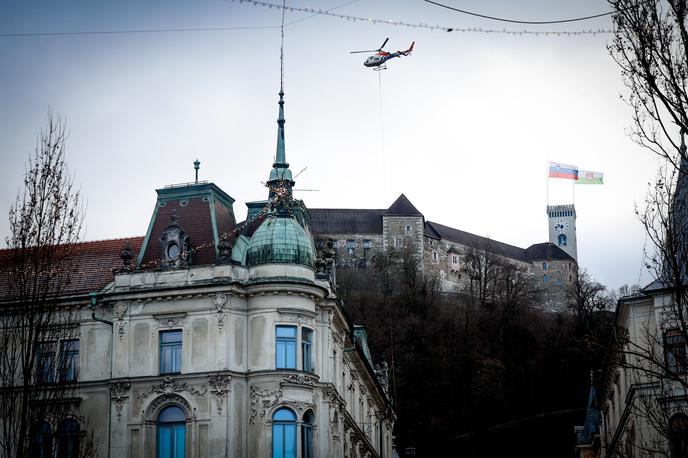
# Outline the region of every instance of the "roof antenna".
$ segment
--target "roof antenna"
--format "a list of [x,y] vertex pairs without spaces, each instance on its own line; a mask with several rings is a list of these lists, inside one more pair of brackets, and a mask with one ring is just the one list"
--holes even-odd
[[286,0],[283,0],[282,10],[281,27],[281,36],[280,59],[280,94],[283,94],[283,89],[284,67],[284,57],[283,53],[284,45],[284,23],[286,8]]
[[197,157],[193,164],[194,165],[195,173],[195,183],[198,184],[198,173],[200,166],[200,162]]

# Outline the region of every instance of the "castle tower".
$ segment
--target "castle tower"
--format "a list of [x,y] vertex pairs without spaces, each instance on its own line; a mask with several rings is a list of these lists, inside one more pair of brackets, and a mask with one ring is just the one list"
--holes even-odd
[[574,204],[558,205],[547,206],[549,233],[549,241],[559,247],[577,261],[576,221],[576,214]]

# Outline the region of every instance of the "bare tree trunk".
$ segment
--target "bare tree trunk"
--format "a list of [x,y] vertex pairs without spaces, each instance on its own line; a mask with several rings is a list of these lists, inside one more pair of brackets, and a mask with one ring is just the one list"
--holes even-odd
[[[37,448],[53,447],[53,435],[59,433],[57,447],[68,434],[76,434],[69,419],[79,419],[77,396],[78,366],[76,362],[79,349],[79,309],[62,306],[59,300],[69,289],[77,268],[75,257],[82,234],[83,212],[80,197],[65,163],[65,124],[60,118],[49,113],[47,126],[40,134],[34,151],[27,164],[23,187],[9,213],[10,235],[6,240],[7,249],[4,255],[0,287],[3,294],[0,304],[0,419],[2,426],[0,441],[0,454],[5,457],[24,457],[36,452]],[[94,453],[93,444],[80,438],[82,452]],[[86,422],[82,417],[79,426],[84,427]]]

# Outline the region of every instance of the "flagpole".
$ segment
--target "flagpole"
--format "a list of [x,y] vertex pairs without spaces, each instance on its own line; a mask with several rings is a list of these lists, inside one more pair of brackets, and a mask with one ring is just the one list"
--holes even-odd
[[549,164],[548,167],[547,171],[546,188],[546,205],[548,208],[549,204]]

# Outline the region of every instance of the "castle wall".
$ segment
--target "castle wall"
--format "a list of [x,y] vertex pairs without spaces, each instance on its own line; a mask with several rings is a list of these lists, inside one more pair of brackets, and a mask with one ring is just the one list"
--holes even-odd
[[317,251],[325,248],[327,242],[331,237],[335,242],[335,247],[337,263],[337,267],[344,268],[366,268],[371,266],[372,260],[375,255],[383,250],[383,238],[382,234],[314,234]]

